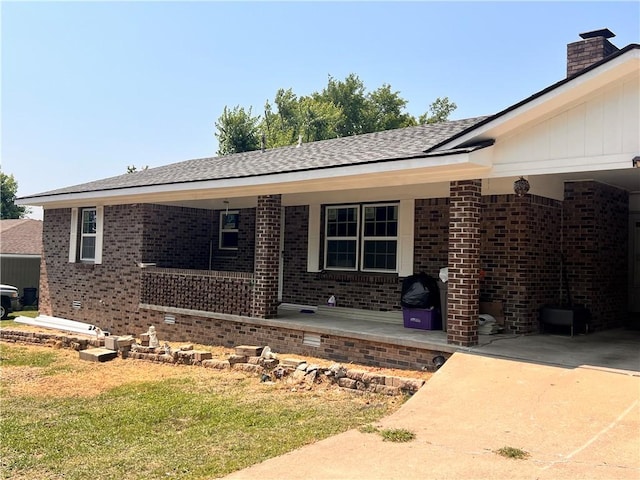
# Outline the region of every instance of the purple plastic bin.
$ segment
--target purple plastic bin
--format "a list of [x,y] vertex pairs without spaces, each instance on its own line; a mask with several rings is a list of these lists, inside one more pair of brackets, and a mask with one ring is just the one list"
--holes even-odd
[[404,328],[413,328],[427,330],[442,330],[440,313],[438,309],[417,309],[403,308],[403,312]]

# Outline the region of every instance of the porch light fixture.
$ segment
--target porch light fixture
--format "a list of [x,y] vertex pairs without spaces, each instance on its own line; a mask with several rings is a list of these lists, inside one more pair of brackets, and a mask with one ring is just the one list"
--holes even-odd
[[519,197],[521,197],[528,193],[530,186],[529,182],[525,178],[521,176],[519,179],[514,182],[514,190],[515,194]]

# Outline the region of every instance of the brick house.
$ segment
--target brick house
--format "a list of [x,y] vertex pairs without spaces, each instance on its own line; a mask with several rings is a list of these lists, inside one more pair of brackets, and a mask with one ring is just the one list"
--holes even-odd
[[[412,356],[426,360],[432,352],[448,349],[408,346],[401,342],[347,338],[338,333],[279,323],[280,305],[318,306],[334,295],[339,306],[361,312],[400,312],[401,280],[418,271],[437,276],[441,267],[449,267],[446,345],[469,346],[478,343],[478,308],[480,299],[503,301],[506,330],[515,334],[539,332],[539,307],[567,301],[567,283],[573,303],[585,305],[592,313],[592,331],[623,326],[630,311],[639,311],[640,268],[637,255],[640,250],[640,111],[640,46],[614,47],[609,29],[587,33],[567,47],[567,78],[494,115],[213,158],[192,160],[21,198],[19,203],[44,206],[44,253],[41,271],[40,309],[43,313],[93,323],[118,334],[144,331],[152,323],[163,338],[216,344],[255,343],[307,354],[306,331],[320,332],[316,342],[327,357],[395,366],[417,366],[397,359],[408,347]],[[524,177],[529,189],[516,196],[513,183]]]

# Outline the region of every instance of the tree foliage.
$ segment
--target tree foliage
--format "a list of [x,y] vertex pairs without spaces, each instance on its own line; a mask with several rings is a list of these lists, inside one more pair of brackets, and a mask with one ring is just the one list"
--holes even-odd
[[253,117],[251,114],[251,107],[247,110],[239,106],[230,109],[225,106],[222,115],[215,124],[218,131],[215,134],[218,139],[219,143],[218,155],[225,155],[229,154],[255,150],[260,149],[260,138],[258,126],[259,117]]
[[418,122],[421,124],[430,124],[442,122],[447,120],[449,116],[457,107],[455,103],[450,101],[447,97],[442,98],[438,97],[429,107],[428,111],[419,117]]
[[350,73],[343,81],[329,75],[326,87],[307,96],[297,96],[292,89],[278,89],[272,102],[266,101],[263,116],[252,116],[251,111],[238,106],[231,110],[226,107],[217,122],[215,135],[219,142],[218,155],[223,155],[260,149],[264,138],[264,148],[273,148],[307,142],[374,132],[422,124],[446,121],[457,106],[446,97],[436,99],[424,114],[416,118],[406,111],[407,101],[401,97],[399,91],[393,91],[388,83],[369,93],[358,76]]
[[29,212],[28,208],[24,206],[19,206],[15,204],[18,186],[17,182],[13,175],[8,175],[0,171],[0,198],[1,202],[0,209],[0,219],[15,219],[24,218]]
[[147,170],[149,168],[148,165],[142,166],[139,171],[138,168],[136,165],[128,165],[127,168],[127,173],[135,173],[135,172]]

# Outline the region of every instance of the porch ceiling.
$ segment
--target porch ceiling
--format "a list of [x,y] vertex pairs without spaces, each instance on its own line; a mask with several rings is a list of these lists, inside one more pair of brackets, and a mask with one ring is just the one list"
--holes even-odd
[[[396,186],[388,186],[334,189],[327,189],[320,191],[309,191],[302,193],[291,193],[283,195],[282,202],[283,206],[312,204],[352,202],[363,202],[387,200],[400,200],[416,198],[445,198],[449,196],[449,180],[407,184]],[[595,181],[616,187],[632,193],[640,193],[640,167],[618,170],[581,172],[528,176],[532,188],[531,193],[561,200],[563,196],[563,182]],[[223,198],[208,198],[167,202],[159,202],[168,205],[219,210],[227,208],[234,209],[255,207],[258,196],[240,196]],[[506,177],[502,179],[493,179],[483,186],[483,195],[512,194],[513,182],[518,177]],[[486,179],[486,174],[479,177]]]

